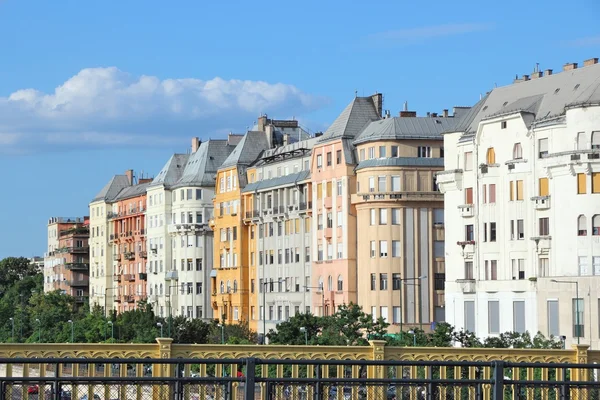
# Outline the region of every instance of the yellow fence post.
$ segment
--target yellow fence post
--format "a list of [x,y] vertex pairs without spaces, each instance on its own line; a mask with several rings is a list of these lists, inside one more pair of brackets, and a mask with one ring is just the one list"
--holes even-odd
[[[588,353],[589,345],[585,344],[576,344],[572,346],[575,351],[575,358],[574,363],[579,364],[588,364]],[[577,381],[582,382],[589,381],[589,370],[584,368],[575,368],[571,373],[571,381]],[[571,391],[571,398],[576,399],[588,399],[588,392],[587,388],[583,387],[574,387]]]
[[[385,360],[385,346],[386,342],[382,340],[373,340],[369,341],[371,348],[373,361],[381,361]],[[384,371],[388,370],[383,366],[380,365],[376,366],[367,366],[367,379],[381,379],[387,376]],[[387,390],[387,387],[380,388],[379,390],[372,386],[368,386],[367,389],[368,399],[379,399],[384,397]],[[383,395],[381,392],[383,389]]]
[[[172,346],[173,338],[157,338],[158,346],[158,352],[159,358],[164,359],[168,359],[172,358]],[[160,364],[153,366],[153,377],[175,377],[173,364]],[[172,389],[171,385],[166,385],[168,386],[161,385],[158,391],[159,395],[158,399],[167,399],[171,398]]]

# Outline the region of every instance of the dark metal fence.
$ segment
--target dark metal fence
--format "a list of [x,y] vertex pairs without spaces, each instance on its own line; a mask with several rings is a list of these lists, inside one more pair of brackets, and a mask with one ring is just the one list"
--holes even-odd
[[[110,359],[16,358],[0,360],[12,376],[0,377],[0,400],[30,399],[35,400],[122,400],[126,399],[147,400],[248,400],[252,399],[319,400],[383,399],[430,400],[479,400],[529,399],[540,400],[587,399],[600,400],[599,365],[488,362],[384,361],[360,360],[286,360],[249,358],[233,359]],[[28,365],[26,376],[17,376],[20,366]]]

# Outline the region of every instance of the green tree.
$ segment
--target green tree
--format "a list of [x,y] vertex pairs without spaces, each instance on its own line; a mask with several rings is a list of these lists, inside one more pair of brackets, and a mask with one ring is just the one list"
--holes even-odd
[[[301,314],[297,314],[288,320],[277,325],[276,330],[271,329],[267,335],[269,343],[276,344],[303,345],[306,343],[306,339],[308,339],[308,344],[316,344],[318,340],[318,336],[321,332],[324,320],[309,313],[305,313]],[[302,332],[300,328],[306,328],[306,335]]]
[[30,342],[57,343],[66,341],[61,332],[65,330],[64,326],[68,320],[73,320],[74,316],[73,309],[74,301],[73,297],[64,294],[60,291],[56,290],[48,293],[38,292],[33,294],[29,300],[28,308],[27,312],[28,316],[28,322],[30,329],[30,335],[27,341]]
[[[173,331],[172,335],[174,343],[197,344],[204,344],[208,342],[212,327],[210,323],[206,323],[199,319],[190,319],[180,316],[174,317],[172,327]],[[165,323],[162,321],[164,330]]]
[[325,318],[323,325],[322,333],[318,340],[318,344],[325,345],[357,345],[361,346],[368,345],[368,337],[374,337],[383,338],[387,332],[388,324],[381,318],[373,322],[373,316],[365,313],[359,305],[352,303],[348,305],[340,305],[334,315]]
[[39,269],[36,265],[31,263],[27,258],[21,257],[10,257],[0,260],[0,292],[4,293],[17,282],[29,276],[34,276],[40,273]]

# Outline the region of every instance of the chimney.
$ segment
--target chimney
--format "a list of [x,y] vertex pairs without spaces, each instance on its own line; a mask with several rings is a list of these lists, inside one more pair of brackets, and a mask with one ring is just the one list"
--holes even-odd
[[428,111],[426,114],[427,117],[430,117],[431,115],[430,111],[429,113]]
[[591,58],[589,59],[584,61],[584,67],[593,65],[598,63],[599,58]]
[[192,149],[192,153],[195,153],[199,149],[201,142],[198,137],[194,137],[193,139],[192,137],[192,143],[191,145]]
[[433,113],[432,112],[431,117],[435,118],[439,116],[438,115],[437,113]]
[[128,180],[129,185],[131,186],[133,183],[133,172],[135,172],[131,169],[125,171],[125,174]]
[[403,118],[411,117],[415,117],[417,116],[415,111],[401,111],[399,114],[400,117]]
[[531,79],[535,79],[540,78],[544,75],[543,74],[539,69],[539,63],[536,63],[536,67],[535,67],[533,72],[531,75]]
[[383,100],[382,95],[381,93],[375,93],[375,94],[371,96],[371,98],[376,109],[378,116],[381,118],[383,114],[382,113]]
[[577,69],[578,65],[577,63],[566,63],[563,67],[563,71],[567,71]]
[[552,69],[548,69],[544,71],[544,75],[547,76],[548,76],[552,75],[553,71]]
[[448,109],[444,109],[443,112],[443,116],[444,118],[448,118],[448,114],[449,110]]
[[149,183],[153,181],[153,179],[151,178],[141,178],[143,179],[139,179],[139,184]]
[[385,114],[385,118],[387,119],[391,118],[391,115],[389,110],[386,110]]
[[524,81],[528,81],[529,79],[529,75],[523,75],[522,80]]
[[260,131],[264,132],[265,130],[265,126],[266,126],[268,122],[267,115],[265,114],[266,115],[261,115],[258,119],[258,131]]

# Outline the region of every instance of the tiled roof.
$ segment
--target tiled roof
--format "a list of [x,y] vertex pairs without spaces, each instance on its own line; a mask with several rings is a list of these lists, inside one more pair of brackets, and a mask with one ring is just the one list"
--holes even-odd
[[428,158],[406,157],[397,157],[393,158],[388,158],[372,159],[361,161],[355,169],[356,170],[373,167],[396,166],[411,166],[434,167],[444,167],[444,158]]
[[413,139],[425,139],[442,140],[441,133],[452,128],[456,123],[455,118],[431,117],[394,117],[372,122],[361,132],[353,143],[355,145],[371,141],[386,140]]
[[352,102],[348,105],[320,138],[319,142],[325,142],[345,137],[352,138],[356,137],[368,123],[381,119],[371,97],[355,97]]
[[600,63],[572,70],[562,72],[551,75],[516,83],[511,85],[494,89],[471,110],[473,111],[464,116],[453,130],[457,132],[462,132],[469,134],[476,132],[480,121],[490,118],[507,114],[511,112],[528,112],[534,115],[533,123],[546,119],[563,116],[569,106],[577,105],[596,104],[600,103]]
[[304,170],[297,173],[290,174],[283,176],[275,178],[267,179],[251,183],[247,185],[242,192],[245,193],[263,190],[278,187],[291,185],[297,182],[300,182],[305,180],[310,176],[310,172],[308,170]]
[[[266,164],[268,160],[274,159],[273,163],[281,162],[304,155],[305,154],[300,155],[302,149],[311,151],[314,146],[317,142],[319,138],[312,138],[310,139],[301,141],[278,147],[274,149],[268,149],[263,152],[260,159],[256,160],[253,166],[260,166]],[[291,154],[296,152],[299,154]],[[279,159],[275,157],[280,156]]]
[[182,175],[180,179],[172,187],[191,186],[209,186],[214,187],[215,183],[215,179],[217,171],[230,154],[234,150],[235,146],[229,145],[227,140],[209,140],[202,143],[196,152],[190,155]]
[[121,191],[115,198],[114,201],[118,201],[140,196],[140,195],[145,194],[147,189],[151,182],[146,182],[148,183],[144,183],[130,186],[123,189]]
[[157,175],[154,179],[149,186],[151,187],[159,185],[163,185],[169,187],[177,183],[182,176],[184,171],[185,166],[189,158],[189,154],[173,154],[162,169]]
[[103,200],[107,202],[113,201],[122,189],[130,185],[126,175],[114,175],[111,179],[103,188],[94,198],[92,202]]

